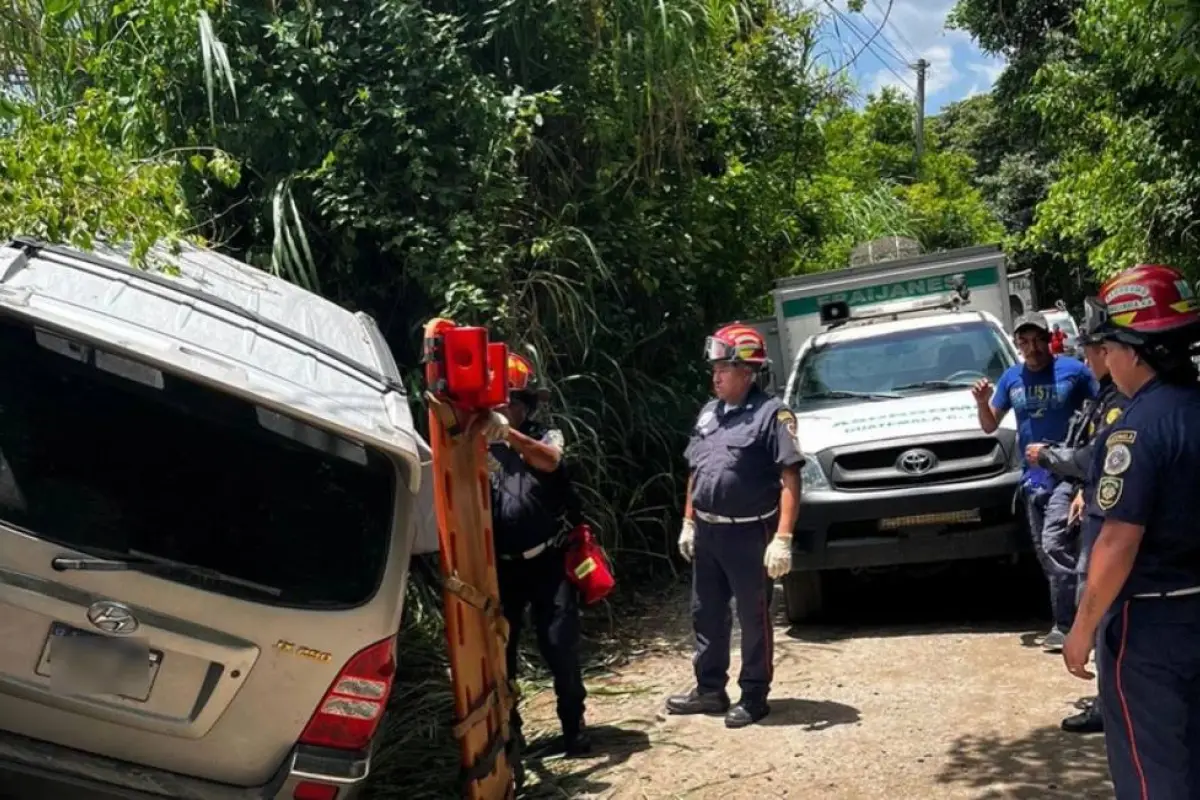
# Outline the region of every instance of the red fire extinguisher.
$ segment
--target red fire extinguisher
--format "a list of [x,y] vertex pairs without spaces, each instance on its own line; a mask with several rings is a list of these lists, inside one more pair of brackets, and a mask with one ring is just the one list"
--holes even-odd
[[615,585],[615,581],[602,549],[596,541],[589,525],[584,523],[577,526],[568,534],[566,552],[566,567],[567,577],[579,588],[585,605],[592,605],[602,600],[611,593]]

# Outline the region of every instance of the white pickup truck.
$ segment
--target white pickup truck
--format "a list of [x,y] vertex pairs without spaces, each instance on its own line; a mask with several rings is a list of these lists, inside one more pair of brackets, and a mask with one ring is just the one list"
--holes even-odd
[[[868,270],[884,279],[884,287],[824,292],[812,298],[812,329],[794,353],[783,399],[798,417],[798,439],[806,457],[801,510],[794,537],[793,571],[784,579],[788,616],[795,623],[822,610],[822,572],[945,562],[962,559],[1011,556],[1029,549],[1017,515],[1016,495],[1022,464],[1011,414],[993,435],[981,432],[969,387],[982,376],[994,381],[1019,358],[1008,329],[1009,302],[999,250],[975,248],[961,272],[953,272],[957,254],[905,259],[894,272],[877,263]],[[898,291],[895,275],[919,266],[938,275],[922,280],[936,291]],[[798,337],[794,319],[783,319],[787,336],[770,341],[778,359]],[[788,286],[776,289],[777,309],[786,309]],[[846,273],[865,277],[862,267],[827,274],[844,282]],[[984,267],[977,262],[981,255],[993,261]]]

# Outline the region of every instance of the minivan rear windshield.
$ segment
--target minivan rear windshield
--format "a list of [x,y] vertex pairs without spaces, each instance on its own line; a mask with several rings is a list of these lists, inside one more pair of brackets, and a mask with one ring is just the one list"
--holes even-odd
[[[264,603],[320,608],[360,606],[378,590],[389,553],[397,473],[387,456],[345,441],[320,449],[275,431],[288,431],[281,418],[240,399],[190,381],[125,362],[7,320],[0,320],[0,522],[54,543],[107,556],[130,553],[192,565],[235,580],[210,581],[182,571],[153,571],[157,576]],[[239,586],[239,581],[273,589],[269,594]]]

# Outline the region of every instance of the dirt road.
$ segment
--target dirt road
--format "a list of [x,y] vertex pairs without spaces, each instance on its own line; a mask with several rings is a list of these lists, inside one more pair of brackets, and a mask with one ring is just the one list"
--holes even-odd
[[[979,568],[919,579],[890,580],[876,585],[846,585],[830,599],[837,616],[826,624],[789,630],[781,620],[776,631],[776,672],[771,715],[759,725],[739,731],[726,731],[720,718],[670,718],[661,712],[664,696],[692,685],[686,594],[673,597],[636,627],[662,634],[643,643],[642,653],[590,680],[589,719],[597,743],[592,759],[533,761],[533,777],[542,781],[528,796],[633,800],[667,798],[886,798],[890,800],[924,800],[928,798],[1111,798],[1101,736],[1075,736],[1059,732],[1059,722],[1093,687],[1066,674],[1059,656],[1043,653],[1036,644],[1047,623],[1038,618],[1045,590],[1025,571]],[[526,703],[532,729],[554,730],[552,693],[543,692]],[[633,622],[618,621],[618,629],[633,628]]]

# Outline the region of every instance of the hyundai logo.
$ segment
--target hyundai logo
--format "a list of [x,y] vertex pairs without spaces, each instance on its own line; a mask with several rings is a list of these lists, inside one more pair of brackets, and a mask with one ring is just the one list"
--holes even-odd
[[119,635],[128,635],[134,633],[139,627],[139,623],[130,609],[122,604],[111,601],[98,601],[90,606],[87,612],[87,618],[92,625],[100,630],[110,634]]
[[937,457],[929,450],[917,448],[904,451],[897,460],[896,465],[898,470],[912,476],[924,475],[932,470],[937,464]]

